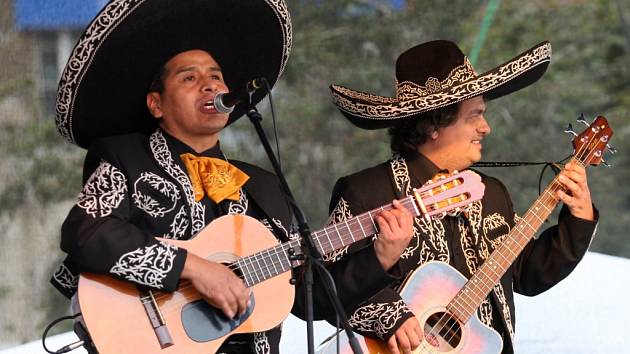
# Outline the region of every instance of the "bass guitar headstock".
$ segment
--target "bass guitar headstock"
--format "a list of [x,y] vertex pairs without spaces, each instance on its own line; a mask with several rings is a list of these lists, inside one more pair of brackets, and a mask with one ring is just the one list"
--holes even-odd
[[603,163],[604,165],[609,166],[603,159],[603,155],[607,150],[612,154],[616,153],[616,149],[612,148],[609,144],[613,132],[606,118],[602,116],[597,116],[591,124],[587,123],[582,117],[577,121],[589,126],[582,133],[576,134],[570,126],[564,131],[575,135],[573,141],[574,153],[574,159],[578,161],[584,166],[592,165],[593,166]]

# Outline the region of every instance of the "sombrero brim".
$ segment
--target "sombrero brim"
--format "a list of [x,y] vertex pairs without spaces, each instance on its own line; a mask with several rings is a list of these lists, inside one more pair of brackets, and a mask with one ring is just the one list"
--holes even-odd
[[[145,99],[148,87],[161,66],[174,55],[186,50],[201,49],[210,53],[221,66],[226,83],[230,89],[240,89],[251,79],[265,77],[272,87],[284,69],[291,46],[291,27],[289,14],[283,1],[265,0],[189,0],[183,1],[161,0],[114,0],[104,7],[87,28],[74,49],[62,75],[58,90],[56,120],[58,130],[67,140],[86,149],[95,138],[134,132],[148,132],[155,129],[157,122],[148,112]],[[239,104],[230,115],[228,125],[243,115],[248,107]],[[263,99],[266,93],[256,92],[252,98],[254,105]]]
[[545,72],[550,62],[551,54],[551,46],[549,42],[543,42],[495,68],[473,78],[433,93],[407,100],[375,95],[350,89],[339,85],[330,85],[334,102],[343,115],[355,125],[364,129],[379,129],[389,127],[396,124],[399,120],[466,100],[481,95],[488,101],[508,94],[521,89],[537,81]]

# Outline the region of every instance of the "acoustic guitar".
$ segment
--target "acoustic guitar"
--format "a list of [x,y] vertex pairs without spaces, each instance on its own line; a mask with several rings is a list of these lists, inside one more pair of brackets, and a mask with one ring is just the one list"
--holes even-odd
[[[216,219],[190,240],[184,241],[160,239],[209,260],[225,264],[242,278],[247,287],[252,288],[250,304],[244,314],[230,320],[219,310],[208,305],[189,282],[182,280],[175,292],[167,293],[151,290],[139,290],[134,284],[101,274],[82,273],[79,280],[78,297],[83,319],[99,354],[152,353],[215,353],[227,337],[233,334],[265,331],[275,327],[285,319],[294,303],[294,287],[289,283],[291,270],[302,262],[290,259],[290,254],[301,254],[301,240],[279,243],[267,227],[251,217],[240,215],[228,215]],[[470,170],[446,177],[442,176],[414,191],[413,195],[400,200],[401,204],[415,216],[438,217],[481,199],[485,188],[479,176]],[[384,210],[392,209],[393,205],[389,204],[312,233],[313,242],[321,254],[326,254],[378,233],[374,217]]]
[[[505,237],[501,244],[489,257],[469,280],[447,263],[432,261],[425,263],[419,267],[405,280],[400,292],[402,298],[417,318],[424,333],[424,340],[412,353],[435,354],[459,353],[464,354],[500,354],[504,345],[498,333],[481,322],[476,315],[476,311],[481,304],[528,243],[558,203],[556,192],[564,188],[556,177]],[[605,117],[599,115],[586,130],[573,139],[574,153],[571,162],[586,166],[599,164],[602,160],[602,156],[612,135],[612,131]],[[366,353],[390,354],[391,352],[384,341],[358,335],[356,336],[364,339],[362,346]],[[336,336],[332,336],[318,347],[318,354],[330,354],[337,353],[336,347],[337,341]],[[339,333],[340,353],[353,353],[347,344],[346,333]]]

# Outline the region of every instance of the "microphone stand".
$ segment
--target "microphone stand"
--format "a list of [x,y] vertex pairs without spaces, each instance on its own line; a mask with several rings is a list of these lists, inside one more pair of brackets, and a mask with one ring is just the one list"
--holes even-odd
[[[250,102],[247,115],[254,126],[261,142],[280,182],[283,190],[288,199],[292,210],[296,218],[300,235],[303,242],[302,255],[297,255],[289,254],[289,260],[303,260],[303,276],[305,287],[305,298],[307,331],[308,353],[315,354],[314,346],[313,329],[314,314],[313,311],[313,264],[323,259],[313,242],[310,229],[301,210],[297,204],[293,196],[272,150],[261,124],[262,116]],[[359,343],[351,329],[340,301],[333,291],[327,277],[321,275],[321,269],[317,268],[323,286],[346,332],[351,348],[355,354],[362,353]],[[296,279],[292,279],[293,285]]]

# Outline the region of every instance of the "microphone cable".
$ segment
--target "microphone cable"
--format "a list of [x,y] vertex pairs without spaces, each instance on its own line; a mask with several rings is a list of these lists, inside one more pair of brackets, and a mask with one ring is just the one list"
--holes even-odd
[[67,345],[55,351],[50,350],[46,345],[46,339],[48,331],[54,326],[59,323],[66,320],[74,319],[82,314],[77,312],[77,314],[65,316],[56,319],[49,324],[48,324],[43,333],[42,338],[42,345],[44,349],[47,353],[54,354],[59,354],[66,353],[75,349],[83,345],[85,341],[80,340]]
[[272,122],[274,131],[274,135],[276,146],[276,152],[278,164],[281,171],[282,169],[281,154],[279,146],[278,132],[277,129],[276,118],[274,106],[272,96],[272,91],[268,81],[262,76],[261,80],[264,84],[266,88],[268,95],[268,99],[272,118]]

